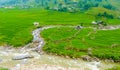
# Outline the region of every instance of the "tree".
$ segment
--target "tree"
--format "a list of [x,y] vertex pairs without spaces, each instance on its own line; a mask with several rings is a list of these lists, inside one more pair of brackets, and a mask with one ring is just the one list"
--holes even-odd
[[98,13],[96,17],[105,17],[111,19],[113,19],[115,17],[111,14],[109,14],[106,12],[102,13]]

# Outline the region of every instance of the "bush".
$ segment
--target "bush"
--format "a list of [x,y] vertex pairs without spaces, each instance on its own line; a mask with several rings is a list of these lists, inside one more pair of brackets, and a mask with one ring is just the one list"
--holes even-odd
[[106,12],[102,13],[98,13],[97,16],[98,17],[105,17],[111,19],[113,19],[115,17],[111,14],[109,14]]

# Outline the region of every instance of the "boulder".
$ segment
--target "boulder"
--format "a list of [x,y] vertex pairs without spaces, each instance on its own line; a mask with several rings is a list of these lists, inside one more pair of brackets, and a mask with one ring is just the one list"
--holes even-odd
[[33,56],[28,53],[26,54],[21,54],[17,55],[12,58],[14,60],[20,60],[29,58],[33,58]]

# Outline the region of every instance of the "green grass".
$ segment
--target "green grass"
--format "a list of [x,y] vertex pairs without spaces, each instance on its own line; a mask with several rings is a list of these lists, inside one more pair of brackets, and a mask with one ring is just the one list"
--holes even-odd
[[92,55],[98,57],[102,59],[107,59],[120,60],[120,54],[119,56],[120,50],[119,52],[120,48],[120,36],[119,38],[120,33],[120,29],[116,30],[107,30],[109,31],[97,30],[96,33],[93,29],[87,28],[82,29],[79,31],[73,28],[67,27],[62,27],[60,28],[53,28],[46,30],[42,31],[41,36],[45,39],[46,43],[44,47],[43,46],[43,50],[47,52],[47,53],[51,53],[61,55],[67,56],[74,57],[78,58],[84,55],[87,55],[88,53],[88,49],[91,48]]
[[105,70],[120,70],[120,66],[118,66],[111,68]]
[[[15,9],[10,10],[4,9],[0,9],[0,45],[9,44],[9,45],[18,46],[24,45],[31,41],[32,40],[32,36],[31,34],[32,30],[36,27],[33,26],[33,22],[40,22],[41,27],[42,26],[47,25],[56,25],[60,24],[63,25],[61,24],[68,25],[73,25],[80,24],[78,23],[83,21],[85,22],[89,22],[93,20],[94,19],[90,19],[92,18],[92,16],[88,16],[86,15],[83,17],[88,19],[88,21],[82,20],[84,18],[80,18],[84,15],[83,14],[75,13],[76,14],[70,13],[49,11],[45,10],[37,9],[25,9],[21,10]],[[76,19],[74,19],[70,17],[74,17]],[[91,18],[87,18],[90,17],[91,17]]]
[[0,68],[0,70],[9,70],[6,68]]
[[[4,44],[12,45],[16,47],[18,46],[22,46],[26,44],[32,40],[32,36],[31,34],[32,30],[36,28],[36,27],[33,26],[33,22],[40,22],[40,26],[53,25],[79,25],[80,23],[84,23],[85,26],[90,26],[92,21],[96,19],[95,18],[94,15],[89,15],[85,13],[78,12],[74,13],[65,12],[61,12],[46,10],[38,8],[33,8],[35,9],[0,9],[0,45],[6,45]],[[112,24],[120,24],[120,20],[116,19],[109,19],[109,23]]]

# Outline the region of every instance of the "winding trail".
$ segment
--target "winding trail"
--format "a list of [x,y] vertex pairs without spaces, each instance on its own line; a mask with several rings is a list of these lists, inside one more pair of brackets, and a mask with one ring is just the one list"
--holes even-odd
[[[31,43],[38,43],[36,48],[31,49],[33,50],[37,50],[35,51],[41,52],[43,50],[41,50],[44,45],[45,44],[43,39],[40,35],[41,31],[42,31],[46,29],[58,27],[74,27],[75,28],[77,26],[47,26],[45,27],[39,28],[35,30],[32,32],[33,38],[33,42]],[[112,30],[119,29],[120,27],[120,25],[116,26],[110,26],[100,27],[98,30]],[[84,27],[85,28],[92,28],[97,30],[95,27]],[[31,44],[29,44],[25,47],[27,47]],[[82,28],[83,28],[83,27],[82,27]]]
[[[90,62],[84,61],[80,59],[79,60],[77,59],[64,58],[62,57],[52,55],[42,54],[42,49],[41,49],[44,45],[45,43],[43,39],[40,35],[41,31],[45,30],[46,29],[58,27],[64,27],[62,26],[49,26],[45,27],[39,28],[33,31],[32,33],[33,37],[33,41],[22,48],[16,49],[12,48],[8,48],[0,47],[0,67],[5,67],[10,69],[11,70],[103,70],[107,68],[113,67],[115,65],[111,63],[106,63],[102,61],[96,62],[97,61]],[[33,56],[35,57],[33,58],[29,59],[17,60],[19,61],[15,60],[12,60],[11,58],[17,55],[19,55],[20,54],[29,54]],[[120,26],[111,26],[111,28],[104,28],[99,30],[111,30],[120,28]],[[76,27],[74,26],[63,26],[66,27]],[[84,27],[87,28],[89,27]],[[36,51],[38,52],[35,52]]]
[[[33,38],[33,39],[32,43],[30,43],[25,46],[21,49],[23,51],[24,49],[25,51],[23,53],[27,51],[30,51],[35,50],[39,52],[43,51],[41,50],[44,45],[45,44],[43,39],[40,35],[41,31],[45,30],[46,29],[58,27],[71,27],[75,28],[77,26],[63,26],[57,25],[59,26],[48,26],[36,29],[32,32]],[[84,28],[91,28],[97,30],[113,30],[120,29],[120,25],[116,25],[118,26],[109,26],[101,27],[97,29],[96,27],[81,27]],[[28,49],[31,44],[35,44],[35,47]],[[36,46],[37,46],[37,47],[36,48]],[[25,49],[26,49],[27,50],[25,50]]]

